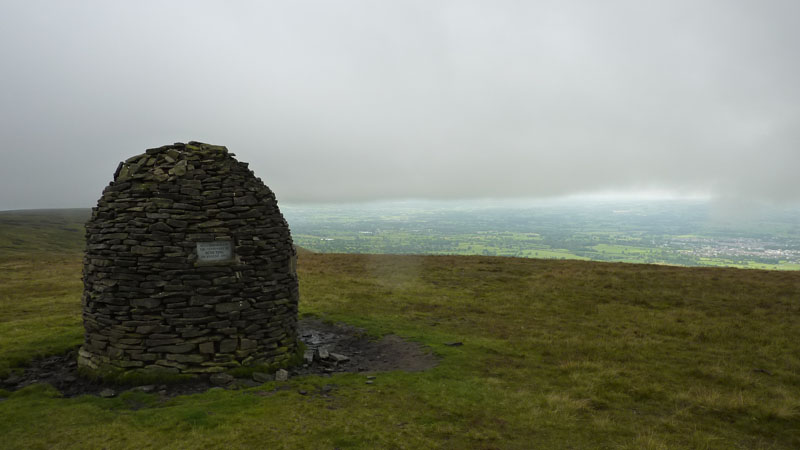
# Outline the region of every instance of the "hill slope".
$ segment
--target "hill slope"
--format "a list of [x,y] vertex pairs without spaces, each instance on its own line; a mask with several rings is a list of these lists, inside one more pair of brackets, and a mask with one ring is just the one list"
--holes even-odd
[[72,253],[83,250],[84,238],[84,225],[92,212],[88,209],[33,210],[0,211],[0,255],[20,255],[40,252],[53,253]]
[[[0,395],[0,433],[10,448],[51,447],[212,447],[245,448],[272,442],[288,448],[800,448],[800,273],[483,257],[315,254],[302,252],[298,264],[301,287],[301,313],[360,326],[376,336],[390,332],[428,344],[442,359],[438,367],[422,373],[380,373],[372,385],[358,374],[299,378],[241,391],[214,392],[166,401],[153,394],[140,393],[112,399],[89,398],[59,399],[43,386]],[[34,355],[64,351],[80,342],[80,251],[63,252],[63,236],[44,226],[18,238],[37,242],[35,253],[25,255],[24,248],[0,255],[0,372]]]

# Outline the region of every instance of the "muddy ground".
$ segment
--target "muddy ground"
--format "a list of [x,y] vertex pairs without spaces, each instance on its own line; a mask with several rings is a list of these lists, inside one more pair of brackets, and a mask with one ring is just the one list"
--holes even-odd
[[[301,319],[298,323],[298,335],[310,351],[314,351],[315,357],[313,361],[297,367],[287,369],[289,377],[304,375],[325,376],[345,372],[364,372],[365,375],[394,370],[419,371],[434,367],[438,361],[431,351],[418,343],[407,341],[395,335],[388,335],[378,340],[372,340],[360,329],[341,323],[334,324],[315,319]],[[76,361],[78,352],[76,348],[63,354],[50,356],[32,361],[22,374],[15,374],[0,381],[0,388],[13,391],[34,383],[48,383],[60,391],[65,398],[88,394],[110,397],[130,389],[156,393],[169,397],[203,392],[221,384],[228,388],[254,387],[262,384],[263,380],[256,381],[251,378],[236,378],[230,383],[213,382],[206,377],[186,382],[163,385],[121,386],[86,379],[78,375]],[[336,356],[320,359],[320,349]]]

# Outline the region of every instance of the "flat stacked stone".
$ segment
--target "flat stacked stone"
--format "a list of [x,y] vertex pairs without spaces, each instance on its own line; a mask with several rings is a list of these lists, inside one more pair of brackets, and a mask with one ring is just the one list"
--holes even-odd
[[296,321],[299,292],[295,266],[295,252],[287,223],[278,208],[274,193],[225,147],[191,142],[150,149],[121,163],[86,226],[86,248],[83,277],[84,291],[82,299],[85,340],[79,352],[79,366],[90,369],[158,370],[189,374],[214,373],[242,365],[282,363],[297,351]]

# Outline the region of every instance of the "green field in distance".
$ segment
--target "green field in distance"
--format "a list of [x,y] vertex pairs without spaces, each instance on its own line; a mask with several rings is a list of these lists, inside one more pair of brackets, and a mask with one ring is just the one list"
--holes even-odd
[[289,222],[296,244],[317,252],[332,253],[483,255],[552,259],[570,259],[693,266],[722,266],[767,269],[800,270],[800,208],[764,208],[735,216],[717,211],[712,203],[704,201],[658,201],[592,202],[582,201],[498,202],[483,201],[463,202],[414,202],[408,201],[349,205],[282,205],[282,209]]

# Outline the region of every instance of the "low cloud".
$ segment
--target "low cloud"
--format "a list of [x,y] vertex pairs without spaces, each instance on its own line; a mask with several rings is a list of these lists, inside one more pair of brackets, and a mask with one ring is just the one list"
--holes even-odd
[[0,208],[92,206],[120,161],[149,147],[195,139],[228,146],[274,189],[282,202],[317,202],[412,198],[543,197],[598,191],[667,190],[682,193],[706,193],[726,201],[792,203],[800,200],[796,171],[800,166],[800,62],[800,30],[792,20],[800,14],[800,3],[789,1],[435,2],[299,2],[264,4],[257,2],[80,2],[11,2],[0,19],[0,56],[5,72],[0,94],[0,133],[3,137],[3,163],[0,167]]

